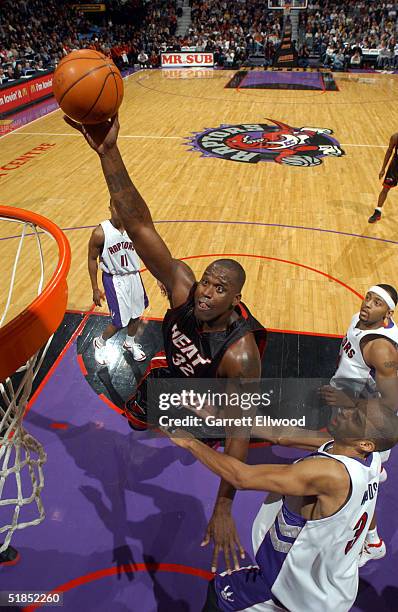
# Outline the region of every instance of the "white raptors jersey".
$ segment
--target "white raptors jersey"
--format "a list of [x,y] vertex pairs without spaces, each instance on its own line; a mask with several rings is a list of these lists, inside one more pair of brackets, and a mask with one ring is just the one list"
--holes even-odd
[[100,260],[100,268],[104,271],[113,275],[123,275],[138,272],[140,265],[139,258],[134,248],[133,244],[126,231],[122,232],[114,227],[110,221],[107,220],[101,223],[104,233],[105,240]]
[[351,478],[351,492],[347,501],[341,509],[331,516],[316,520],[308,520],[289,510],[282,498],[270,504],[264,503],[253,525],[253,545],[259,567],[274,598],[289,610],[296,612],[348,612],[356,599],[358,584],[358,561],[375,507],[378,489],[380,466],[380,453],[370,454],[366,460],[354,459],[339,455],[331,455],[326,450],[333,442],[328,442],[312,455],[322,462],[326,456],[344,464]]
[[340,348],[338,367],[330,382],[334,387],[341,388],[347,386],[359,392],[367,385],[370,390],[375,390],[374,372],[365,362],[363,358],[360,343],[363,338],[368,335],[375,336],[386,337],[398,346],[398,329],[395,323],[390,319],[388,327],[382,327],[371,330],[362,330],[356,327],[359,321],[359,312],[353,316],[346,335],[342,341]]

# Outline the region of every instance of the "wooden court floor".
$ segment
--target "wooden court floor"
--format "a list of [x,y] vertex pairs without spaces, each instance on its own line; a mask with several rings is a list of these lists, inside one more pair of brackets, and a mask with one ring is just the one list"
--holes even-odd
[[[384,74],[334,74],[339,91],[315,91],[264,89],[224,89],[233,72],[219,71],[205,73],[146,71],[133,74],[125,80],[125,98],[120,112],[121,128],[120,147],[131,176],[150,207],[158,229],[176,258],[190,258],[194,271],[199,275],[214,255],[233,254],[245,267],[248,278],[242,297],[257,317],[268,328],[324,334],[342,334],[359,305],[359,294],[363,294],[370,284],[383,282],[398,286],[397,255],[398,228],[397,191],[391,190],[381,222],[371,226],[367,222],[381,187],[378,175],[390,135],[397,130],[398,76]],[[87,269],[87,244],[93,227],[108,216],[108,195],[96,156],[62,120],[62,113],[58,110],[0,139],[0,204],[25,208],[47,216],[65,230],[71,244],[73,261],[69,278],[69,310],[88,311],[92,306],[92,294]],[[225,125],[271,123],[272,119],[292,126],[330,128],[346,155],[326,158],[316,167],[293,167],[272,162],[244,163],[202,156],[187,145],[187,139],[194,133]],[[37,266],[31,253],[34,240],[30,238],[18,271],[13,313],[31,300]],[[0,240],[0,253],[3,273],[0,278],[1,302],[5,300],[17,239]],[[166,309],[153,278],[146,272],[144,278],[151,303],[146,315],[160,318]],[[51,273],[57,253],[47,240],[43,246]],[[48,144],[22,165],[10,163],[40,146]],[[0,237],[11,237],[17,232],[1,223]]]

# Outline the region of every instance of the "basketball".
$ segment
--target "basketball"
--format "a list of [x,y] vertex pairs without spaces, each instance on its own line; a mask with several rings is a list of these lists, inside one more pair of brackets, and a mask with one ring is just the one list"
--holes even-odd
[[80,49],[72,52],[62,59],[54,73],[53,84],[53,92],[58,103],[66,115],[80,123],[93,124],[100,123],[115,115],[119,108],[123,98],[123,82],[120,72],[111,59],[99,52],[89,49]]

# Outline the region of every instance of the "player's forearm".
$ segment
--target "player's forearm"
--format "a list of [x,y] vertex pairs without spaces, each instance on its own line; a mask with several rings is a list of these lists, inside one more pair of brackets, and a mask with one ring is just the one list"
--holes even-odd
[[[223,455],[238,461],[240,465],[244,464],[247,458],[249,439],[243,438],[227,438],[225,449]],[[229,479],[222,476],[217,496],[215,507],[221,506],[227,504],[231,505],[234,498],[237,487]]]
[[396,377],[393,380],[392,378],[384,379],[381,383],[380,378],[376,380],[377,388],[381,394],[381,398],[377,400],[381,404],[385,406],[394,412],[398,412],[398,381]]
[[252,436],[256,438],[260,438],[276,445],[291,447],[309,450],[316,449],[331,439],[330,433],[303,429],[298,427],[281,427],[279,428],[262,426],[255,426],[252,430]]
[[133,237],[135,231],[144,225],[152,224],[152,220],[150,212],[145,202],[131,180],[117,146],[114,146],[105,153],[100,156],[102,168],[108,187],[110,195],[122,220],[124,226],[130,237]]
[[[213,472],[222,478],[218,498],[219,500],[221,491],[225,492],[226,502],[228,499],[228,491],[232,489],[233,493],[239,486],[240,479],[239,472],[245,464],[238,459],[225,453],[219,453],[210,448],[198,440],[192,440],[188,448],[193,455],[202,463]],[[230,498],[232,500],[233,496]]]
[[[197,440],[192,440],[189,445],[189,449],[194,456],[213,472],[217,474],[236,491],[242,489],[267,491],[280,493],[289,492],[289,487],[285,483],[288,470],[291,466],[287,465],[262,465],[250,466],[238,459],[225,453],[218,453]],[[229,506],[231,502],[225,498],[220,498],[220,506],[215,506],[224,509]],[[300,486],[297,482],[295,486]]]
[[97,260],[92,260],[94,259],[89,258],[88,263],[88,269],[91,283],[93,291],[98,289],[98,284],[97,275],[98,267]]
[[386,407],[384,408],[389,408],[393,412],[398,412],[396,397],[389,394],[384,394],[383,392],[382,397],[376,397],[369,399],[359,399],[356,405],[359,409],[360,406],[364,410],[368,410],[371,405],[373,409],[381,408]]

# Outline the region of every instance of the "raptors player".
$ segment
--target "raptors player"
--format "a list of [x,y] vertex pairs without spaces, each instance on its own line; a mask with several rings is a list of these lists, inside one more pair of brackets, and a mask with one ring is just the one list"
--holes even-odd
[[288,610],[292,612],[348,612],[354,603],[358,589],[358,559],[376,503],[381,461],[379,452],[391,448],[398,440],[398,417],[378,400],[362,400],[355,408],[341,408],[328,427],[333,440],[324,444],[314,453],[290,465],[246,465],[231,457],[222,456],[185,432],[168,433],[176,444],[187,449],[208,468],[240,489],[267,491],[271,493],[262,506],[253,525],[252,534],[256,565],[219,575],[209,584],[208,597],[203,612],[233,611],[262,612],[273,610]]
[[[397,292],[392,286],[385,284],[371,286],[362,303],[360,312],[353,317],[348,330],[341,344],[338,367],[328,386],[321,387],[321,394],[328,405],[336,409],[341,406],[354,407],[360,398],[379,397],[385,406],[394,413],[398,408],[398,329],[392,318],[393,312],[398,300]],[[255,427],[252,431],[252,435],[280,445],[310,449],[316,447],[327,439],[327,434],[295,428],[279,428]],[[369,560],[383,558],[387,552],[385,544],[378,534],[374,515],[369,527],[359,563],[360,568]],[[387,461],[390,451],[381,453],[382,462]],[[387,474],[383,468],[380,481],[386,480]]]
[[[65,117],[67,123],[82,133],[89,144],[98,154],[113,203],[121,220],[139,255],[148,269],[164,287],[172,305],[165,317],[163,328],[165,356],[155,358],[155,363],[167,368],[174,377],[222,377],[230,380],[231,385],[240,385],[241,380],[258,380],[261,373],[261,354],[265,344],[265,330],[240,303],[241,292],[245,279],[245,272],[239,263],[230,259],[217,260],[209,265],[198,283],[190,267],[173,258],[165,243],[155,229],[149,209],[130,179],[117,146],[119,126],[118,117],[103,124],[82,126]],[[238,554],[245,556],[230,512],[235,491],[228,481],[222,480],[219,489],[212,517],[209,523],[202,546],[213,540],[215,545],[211,569],[216,570],[219,552],[223,550],[227,567],[239,567]],[[225,453],[242,460],[246,460],[249,437],[228,436],[225,446]],[[145,413],[140,415],[145,425]]]
[[143,361],[146,357],[140,344],[135,341],[135,335],[137,331],[141,315],[148,304],[147,298],[139,271],[140,261],[133,244],[123,226],[111,199],[109,208],[111,215],[109,220],[104,221],[95,228],[90,238],[88,252],[88,267],[93,293],[93,300],[96,306],[101,306],[101,293],[99,289],[97,280],[98,258],[102,272],[102,279],[106,297],[111,316],[111,323],[106,327],[101,336],[94,339],[94,353],[97,363],[104,365],[106,361],[105,343],[120,329],[127,326],[127,335],[122,347],[131,353],[136,361]]
[[398,133],[394,133],[391,137],[383,162],[381,170],[379,174],[379,179],[383,178],[386,168],[391,156],[393,156],[386,173],[383,183],[383,188],[379,194],[377,207],[375,209],[373,213],[368,220],[369,223],[374,223],[380,220],[382,215],[382,208],[390,190],[392,188],[396,187],[398,183]]
[[[393,312],[398,300],[397,292],[391,285],[381,284],[370,287],[361,306],[360,312],[353,317],[346,335],[341,344],[338,367],[328,387],[322,389],[323,397],[330,406],[350,405],[350,395],[354,404],[357,397],[377,395],[381,396],[384,404],[394,412],[398,411],[398,329],[392,318]],[[385,542],[378,536],[375,517],[373,517],[359,565],[364,565],[368,560],[382,558],[386,553]],[[382,453],[382,461],[386,461],[390,453]],[[387,476],[383,469],[382,480]],[[340,390],[345,390],[347,395],[341,393]]]
[[322,388],[324,395],[330,405],[335,405],[344,397],[335,390],[345,388],[348,394],[355,398],[366,392],[370,394],[377,392],[383,396],[383,402],[393,410],[398,409],[397,386],[397,364],[398,329],[392,318],[398,299],[397,291],[391,286],[384,283],[370,287],[361,306],[360,312],[354,315],[340,347],[338,366],[336,371],[330,382],[331,386]]

